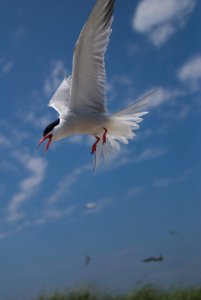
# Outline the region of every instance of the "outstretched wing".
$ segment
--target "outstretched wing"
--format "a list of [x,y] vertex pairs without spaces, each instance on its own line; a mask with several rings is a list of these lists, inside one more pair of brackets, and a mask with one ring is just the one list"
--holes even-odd
[[97,0],[93,10],[81,32],[75,48],[73,60],[72,85],[70,100],[70,108],[73,110],[95,112],[106,112],[105,93],[105,69],[104,56],[111,32],[111,26],[113,18],[112,16],[114,7],[115,0]]
[[64,79],[51,99],[48,105],[49,106],[54,108],[59,114],[59,115],[67,113],[69,105],[70,94],[71,86],[71,76],[67,77],[69,78],[65,77]]

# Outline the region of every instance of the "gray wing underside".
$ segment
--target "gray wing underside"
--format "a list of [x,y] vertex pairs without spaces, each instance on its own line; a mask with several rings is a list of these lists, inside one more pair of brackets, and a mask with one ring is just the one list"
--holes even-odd
[[112,13],[113,15],[114,4],[115,0],[97,0],[96,4],[83,28],[81,32],[74,51],[73,63],[72,82],[70,101],[69,105],[72,110],[95,112],[106,112],[105,86],[105,81],[106,79],[104,57],[111,32],[111,25],[113,20]]

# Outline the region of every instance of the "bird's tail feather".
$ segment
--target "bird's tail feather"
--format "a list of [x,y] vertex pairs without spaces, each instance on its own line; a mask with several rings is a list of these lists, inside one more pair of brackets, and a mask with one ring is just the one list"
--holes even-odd
[[[147,98],[156,91],[152,91],[152,92],[128,107],[114,114],[110,117],[110,121],[108,125],[107,139],[106,143],[98,142],[95,156],[95,160],[94,169],[96,169],[102,156],[106,163],[111,154],[115,152],[120,150],[120,143],[128,144],[130,139],[133,139],[136,135],[134,131],[139,128],[139,123],[143,121],[142,116],[146,115],[148,112],[144,110],[149,103]],[[102,138],[101,136],[98,137]]]

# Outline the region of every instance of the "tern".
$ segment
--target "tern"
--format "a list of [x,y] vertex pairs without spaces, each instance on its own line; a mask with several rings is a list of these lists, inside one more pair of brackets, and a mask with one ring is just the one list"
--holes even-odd
[[162,262],[163,261],[163,257],[164,256],[160,255],[155,257],[153,256],[154,257],[150,257],[143,259],[143,262],[147,263],[148,262]]
[[150,94],[118,112],[113,114],[108,114],[107,110],[106,91],[105,85],[106,81],[106,77],[104,57],[112,29],[111,28],[113,20],[113,13],[115,0],[97,0],[92,11],[79,36],[74,50],[72,71],[72,75],[64,78],[60,85],[51,99],[48,105],[56,110],[59,115],[58,119],[47,126],[43,133],[43,137],[38,141],[38,146],[48,139],[45,149],[47,151],[51,143],[74,134],[81,134],[93,136],[95,139],[90,152],[95,155],[95,169],[101,156],[106,160],[111,153],[120,150],[120,143],[128,144],[128,141],[135,136],[134,130],[139,128],[139,124],[143,119],[141,117],[149,112],[143,111],[146,103],[146,99]]
[[94,202],[88,202],[90,203],[86,203],[84,207],[87,209],[91,210],[96,208],[97,206],[98,205]]
[[91,256],[87,255],[85,257],[85,265],[89,265],[89,264],[91,260]]

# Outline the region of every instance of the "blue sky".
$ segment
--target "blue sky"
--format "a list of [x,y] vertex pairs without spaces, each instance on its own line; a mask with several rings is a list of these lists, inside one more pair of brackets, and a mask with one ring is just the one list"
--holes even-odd
[[[0,294],[2,299],[28,299],[42,291],[88,284],[118,292],[130,289],[137,285],[148,282],[158,283],[162,285],[195,285],[201,282],[201,241],[199,229],[201,225],[201,186],[200,134],[201,50],[200,30],[201,26],[201,2],[193,0],[178,1],[174,0],[116,1],[113,30],[106,56],[108,110],[113,112],[127,105],[156,87],[159,91],[153,96],[149,115],[145,116],[135,139],[122,147],[121,152],[106,165],[102,164],[94,176],[93,169],[93,158],[90,153],[92,140],[87,137],[76,136],[55,143],[45,156],[42,149],[36,152],[36,145],[46,125],[57,118],[57,113],[46,105],[65,74],[70,74],[74,46],[81,29],[95,2],[91,0],[61,1],[24,1],[2,2],[0,13],[0,95],[1,101],[0,122]],[[141,261],[146,257],[164,254],[164,263],[145,264]],[[95,210],[85,211],[84,204],[94,201],[97,205]],[[88,268],[83,264],[86,253],[93,257]],[[170,231],[177,231],[171,236]]]

